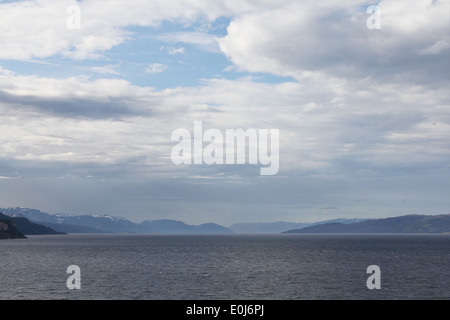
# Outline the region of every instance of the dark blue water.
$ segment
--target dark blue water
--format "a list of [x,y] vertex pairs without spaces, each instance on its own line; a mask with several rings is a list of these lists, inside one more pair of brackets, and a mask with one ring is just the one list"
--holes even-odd
[[[450,299],[450,235],[240,235],[206,236],[120,235],[59,235],[55,236],[30,236],[28,240],[0,240],[0,299],[138,299],[142,300],[175,299],[280,299],[284,300],[297,299]],[[69,276],[66,272],[69,265],[79,265],[81,272],[81,290],[69,290],[65,282]],[[379,265],[381,272],[381,289],[369,290],[365,283],[370,274],[366,273],[368,265]]]

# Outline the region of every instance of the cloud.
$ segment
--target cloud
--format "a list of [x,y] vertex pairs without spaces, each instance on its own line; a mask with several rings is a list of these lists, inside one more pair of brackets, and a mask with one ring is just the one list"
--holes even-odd
[[[380,30],[371,30],[366,27],[366,21],[369,17],[365,10],[366,2],[323,2],[319,5],[314,1],[290,2],[274,10],[254,12],[235,18],[228,27],[228,34],[219,40],[220,48],[240,69],[252,72],[263,72],[283,76],[290,76],[302,81],[307,73],[318,71],[342,77],[373,77],[383,81],[402,77],[403,81],[421,81],[425,72],[439,81],[447,80],[446,73],[437,72],[444,66],[448,71],[448,58],[443,50],[449,38],[448,31],[449,26],[448,13],[450,9],[448,1],[427,2],[423,1],[382,1],[378,3],[381,10],[382,26]],[[417,54],[417,49],[427,47],[429,43],[438,43],[432,50],[435,54],[431,59],[421,54]]]
[[[23,0],[25,1],[5,2],[0,4],[0,35],[2,49],[0,53],[0,59],[24,60],[41,59],[57,56],[78,60],[89,59],[99,59],[105,51],[131,40],[134,34],[126,29],[133,26],[156,28],[164,21],[180,21],[187,24],[200,21],[212,21],[221,16],[228,16],[242,11],[257,10],[258,6],[250,1],[243,1],[238,9],[233,1],[226,1],[222,2],[203,0],[193,2],[180,0],[168,1],[162,0],[146,1],[142,0],[118,1],[93,0],[89,1],[61,0],[56,2],[51,0],[43,0],[35,1]],[[69,27],[75,21],[80,25],[75,28]],[[269,5],[265,0],[261,5]]]
[[440,41],[437,41],[431,46],[427,48],[418,50],[418,53],[424,55],[434,55],[441,54],[439,53],[446,51],[449,47],[450,49],[450,44],[446,41],[442,40],[438,40]]
[[[152,107],[157,98],[152,92],[152,88],[138,87],[123,79],[104,79],[90,80],[87,76],[72,77],[61,79],[47,78],[35,76],[23,76],[5,72],[0,78],[1,87],[0,94],[0,108],[7,110],[21,110],[41,113],[41,115],[47,115],[64,117],[99,118],[119,118],[134,115],[151,115]],[[141,103],[135,101],[141,99]]]
[[170,48],[169,50],[169,54],[172,55],[179,54],[183,54],[185,52],[185,48],[183,47],[179,47],[181,48]]
[[180,32],[164,33],[155,37],[157,39],[164,42],[169,43],[181,43],[193,45],[205,51],[216,53],[220,52],[218,44],[218,37],[202,32]]
[[[143,0],[117,1],[93,0],[89,1],[61,0],[57,2],[50,0],[42,0],[37,1],[25,0],[21,1],[0,3],[0,35],[2,49],[0,53],[0,59],[6,59],[27,61],[35,59],[37,60],[57,56],[76,60],[93,59],[100,59],[106,51],[132,40],[135,33],[127,29],[131,27],[157,28],[165,21],[177,21],[185,24],[202,23],[206,25],[222,16],[226,17],[259,10],[263,8],[272,8],[277,6],[281,1],[275,4],[270,1],[241,1],[238,7],[233,0],[221,1],[200,0],[195,2],[180,0],[176,0],[168,2],[164,0],[147,1]],[[194,43],[210,50],[211,39],[199,32],[190,34],[193,39],[185,38],[188,34],[180,35],[186,43]],[[70,27],[76,21],[77,27]]]
[[117,65],[108,64],[110,65],[100,66],[90,67],[90,71],[91,70],[97,73],[102,74],[123,75],[121,73],[116,70],[120,65],[121,64],[115,64]]
[[[325,77],[308,84],[294,82],[278,84],[257,83],[248,78],[236,80],[214,79],[192,87],[182,87],[154,92],[149,90],[133,94],[132,86],[116,95],[118,105],[146,106],[147,101],[153,101],[151,114],[122,113],[120,118],[111,116],[105,110],[96,117],[74,117],[68,113],[56,112],[45,113],[38,98],[34,109],[12,108],[1,104],[0,149],[2,176],[23,178],[1,181],[11,183],[22,181],[21,194],[31,206],[54,211],[70,203],[70,212],[103,212],[121,214],[133,207],[132,220],[167,217],[168,210],[171,217],[187,221],[231,223],[238,221],[271,221],[283,218],[290,220],[321,220],[315,214],[328,202],[339,208],[328,214],[330,218],[345,213],[346,217],[367,217],[366,207],[377,208],[376,214],[390,214],[396,203],[392,195],[403,189],[402,199],[424,199],[430,191],[436,204],[445,188],[439,181],[441,191],[428,187],[429,192],[420,194],[420,184],[434,185],[440,180],[430,175],[445,176],[448,154],[447,92],[443,90],[428,91],[426,87],[409,88],[405,84],[391,88],[388,84],[376,87],[374,82],[349,82],[344,90],[337,85],[338,80]],[[174,166],[169,157],[174,144],[170,139],[172,131],[181,127],[193,132],[193,120],[204,120],[204,129],[249,128],[280,128],[280,173],[269,180],[260,178],[258,167],[242,166]],[[102,90],[95,80],[83,80],[84,94],[78,95],[89,103],[97,86],[101,98]],[[418,213],[426,207],[425,203],[399,208],[395,213]],[[40,81],[35,78],[20,81],[22,88],[14,88],[18,92]],[[6,190],[2,194],[3,203],[11,203],[15,196]],[[68,80],[60,80],[48,85],[53,88],[64,87]],[[37,197],[46,198],[51,194],[59,199],[31,200]],[[169,195],[178,197],[176,201],[165,199]],[[348,202],[365,199],[356,206]],[[49,90],[41,84],[43,95]],[[310,207],[298,209],[299,203]],[[217,112],[208,111],[213,105]],[[394,100],[390,92],[397,92]]]
[[153,64],[149,64],[145,69],[145,73],[146,72],[150,74],[153,74],[160,73],[167,69],[168,67],[168,66],[164,64],[154,63]]
[[351,167],[343,167],[341,163],[353,163],[370,170],[374,174],[383,174],[386,167],[404,167],[405,159],[414,167],[427,166],[431,163],[440,164],[448,154],[446,139],[449,127],[446,118],[448,92],[445,87],[432,90],[426,86],[388,83],[380,84],[368,78],[364,81],[346,80],[316,73],[310,82],[287,82],[279,84],[258,83],[247,77],[236,80],[215,79],[205,80],[201,85],[155,91],[151,88],[135,86],[125,80],[111,79],[92,80],[86,77],[59,79],[12,75],[6,72],[0,79],[3,91],[0,95],[3,129],[7,134],[1,142],[4,157],[27,160],[54,161],[78,161],[110,165],[128,158],[140,159],[135,167],[144,170],[151,162],[171,176],[204,176],[228,171],[238,175],[248,175],[247,168],[214,166],[208,167],[174,167],[170,159],[171,150],[174,146],[170,139],[173,130],[183,128],[192,131],[194,121],[203,121],[204,129],[215,128],[223,131],[227,129],[280,129],[280,175],[338,174],[342,169],[346,173]]
[[[86,2],[67,0],[58,1],[40,0],[39,2],[23,1],[0,4],[0,37],[2,41],[1,59],[28,60],[59,56],[77,60],[90,59],[99,59],[107,50],[133,40],[133,32],[126,28],[133,26],[156,28],[165,20],[192,23],[204,20],[211,21],[221,16],[232,17],[227,36],[222,38],[199,31],[177,32],[166,33],[155,36],[163,42],[191,44],[212,52],[223,51],[240,69],[252,72],[264,72],[301,79],[306,72],[319,71],[340,75],[372,76],[388,79],[394,75],[417,79],[419,74],[437,67],[427,55],[446,64],[445,53],[449,43],[448,26],[448,15],[449,5],[447,1],[382,1],[377,4],[381,8],[382,30],[368,30],[366,26],[368,15],[365,9],[368,4],[363,1],[342,1],[338,4],[334,1],[324,1],[319,5],[314,1],[284,1],[275,3],[242,1],[238,8],[230,1],[219,2],[203,1],[192,2],[172,1],[169,5],[164,1],[149,1],[133,0],[124,6],[123,2],[98,0]],[[78,6],[80,10],[80,29],[69,29],[66,25],[70,15],[66,9],[71,6]]]
[[98,58],[100,53],[122,43],[127,37],[127,32],[113,25],[105,17],[94,21],[96,14],[90,15],[89,8],[81,8],[82,19],[81,29],[71,29],[67,27],[67,20],[70,19],[71,13],[67,13],[67,9],[71,6],[84,6],[76,1],[64,0],[56,2],[46,0],[42,0],[37,2],[27,1],[4,3],[0,5],[0,14],[2,18],[0,22],[0,37],[2,41],[2,50],[0,54],[0,59],[26,60],[47,58],[56,55],[76,59]]
[[0,179],[4,180],[19,179],[20,179],[20,177],[16,177],[4,176],[0,176]]
[[98,100],[94,98],[86,99],[87,98],[50,97],[41,97],[37,95],[27,96],[16,96],[9,94],[0,91],[0,97],[2,104],[6,104],[10,106],[14,106],[16,109],[35,110],[41,113],[41,115],[49,114],[64,117],[76,117],[99,118],[110,118],[119,117],[135,114],[150,114],[150,109],[138,111],[137,109],[130,107],[126,101],[120,99],[110,98]]
[[[142,66],[150,75],[164,72],[169,67],[153,56],[144,62],[120,50],[142,50],[137,39],[148,39],[148,30],[158,30],[151,38],[167,43],[168,53],[180,54],[190,46],[204,50],[205,62],[192,61],[192,67],[209,69],[211,61],[225,54],[238,71],[202,79],[189,78],[183,85],[157,90],[144,83],[150,78],[118,74],[118,66],[107,62],[78,66],[75,71],[96,72],[95,76],[55,73],[48,68],[23,71],[13,63],[0,68],[0,199],[1,203],[20,202],[19,198],[44,199],[32,203],[76,208],[114,213],[133,212],[142,217],[171,215],[184,219],[238,222],[242,218],[258,221],[282,218],[290,219],[313,218],[329,203],[334,214],[351,214],[355,216],[374,208],[373,215],[420,212],[435,204],[434,212],[448,207],[448,145],[450,126],[448,119],[448,1],[380,1],[382,22],[380,30],[367,30],[367,3],[360,1],[240,1],[181,1],[88,1],[80,2],[39,0],[1,3],[0,38],[3,42],[0,59],[35,60],[46,63],[68,59],[99,59],[109,54],[125,65]],[[169,157],[175,144],[170,139],[173,131],[181,127],[192,132],[194,121],[203,121],[204,129],[280,129],[280,172],[274,177],[259,177],[259,167],[249,165],[175,166]],[[67,5],[79,5],[81,9],[81,29],[66,28]],[[226,35],[213,35],[209,23],[223,16],[229,24]],[[164,20],[181,27],[172,33],[163,27]],[[272,81],[259,73],[291,77]],[[407,199],[410,205],[399,204],[398,198]]]

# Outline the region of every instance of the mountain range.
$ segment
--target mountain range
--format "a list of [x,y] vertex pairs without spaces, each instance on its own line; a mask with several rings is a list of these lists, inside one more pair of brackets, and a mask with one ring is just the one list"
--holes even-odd
[[56,231],[49,227],[45,226],[41,224],[35,223],[24,217],[17,216],[13,217],[4,214],[0,212],[0,218],[3,222],[8,221],[14,222],[10,226],[10,231],[15,232],[11,227],[12,226],[20,233],[24,235],[33,235],[54,234],[61,234],[65,232],[60,232]]
[[16,219],[24,218],[61,233],[121,233],[144,234],[154,233],[165,234],[219,234],[234,233],[230,229],[214,223],[207,223],[199,225],[189,225],[181,221],[165,219],[157,220],[147,220],[140,223],[133,222],[121,217],[117,217],[109,215],[82,215],[60,214],[49,214],[36,209],[20,208],[0,208],[0,212]]
[[289,230],[284,233],[450,233],[450,214],[445,214],[443,215],[407,215],[403,216],[379,219],[370,219],[350,224],[346,224],[334,222],[311,226],[299,229]]
[[0,212],[2,212],[15,222],[17,229],[24,234],[50,234],[61,233],[80,234],[84,233],[89,234],[114,233],[149,234],[267,234],[292,233],[439,233],[450,232],[450,215],[409,215],[398,217],[379,219],[340,219],[328,220],[311,223],[299,223],[282,221],[261,223],[238,223],[227,227],[212,223],[206,223],[198,225],[190,225],[181,221],[165,219],[147,220],[140,223],[136,223],[121,217],[106,215],[83,215],[61,214],[49,214],[36,209],[18,208],[0,208]]
[[238,223],[234,224],[229,227],[233,232],[238,233],[263,234],[280,233],[293,229],[299,229],[304,228],[310,226],[323,224],[328,223],[339,223],[348,224],[363,221],[363,219],[336,219],[332,220],[328,220],[311,223],[301,223],[281,221],[274,222],[252,223]]

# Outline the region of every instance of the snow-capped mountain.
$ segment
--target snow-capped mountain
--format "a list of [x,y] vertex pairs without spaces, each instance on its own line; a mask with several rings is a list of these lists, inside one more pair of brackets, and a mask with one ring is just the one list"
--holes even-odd
[[139,223],[132,222],[124,218],[110,215],[97,215],[99,214],[87,215],[59,214],[49,214],[36,209],[20,208],[0,208],[0,211],[10,216],[27,218],[32,221],[51,227],[57,231],[69,233],[134,233],[138,234],[155,233],[184,233],[189,234],[212,233],[231,233],[231,229],[212,223],[208,223],[197,226],[185,224],[184,222],[173,220],[150,220]]

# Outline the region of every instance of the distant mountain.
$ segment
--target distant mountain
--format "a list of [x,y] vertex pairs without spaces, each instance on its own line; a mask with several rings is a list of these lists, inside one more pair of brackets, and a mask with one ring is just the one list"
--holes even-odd
[[194,227],[196,228],[194,229],[196,233],[205,234],[229,234],[234,232],[230,229],[226,227],[213,223],[204,223]]
[[312,223],[300,223],[280,221],[276,222],[262,223],[240,223],[234,224],[229,227],[233,232],[238,233],[268,234],[273,233],[281,233],[290,230],[296,229],[300,229],[314,225],[326,223],[337,222],[346,224],[359,222],[364,220],[360,219],[336,219],[334,220],[330,220]]
[[450,232],[450,214],[444,215],[408,215],[396,217],[380,219],[372,219],[350,224],[337,223],[337,222],[321,224],[293,230],[286,231],[285,233],[439,233]]
[[15,226],[15,223],[8,217],[0,213],[0,239],[14,239],[27,238],[20,232],[19,232]]
[[58,232],[46,226],[34,223],[23,217],[11,217],[6,215],[2,213],[0,213],[0,219],[13,221],[16,229],[21,233],[25,235],[33,235],[56,234],[61,234],[61,232]]
[[135,223],[123,218],[106,215],[81,215],[59,214],[51,215],[36,209],[22,208],[16,207],[18,208],[0,208],[1,211],[12,217],[24,217],[32,221],[52,228],[58,231],[68,233],[140,233],[146,231],[136,223]]
[[60,223],[38,222],[43,225],[51,228],[59,232],[66,233],[71,234],[69,233],[78,234],[98,234],[111,233],[113,232],[98,229],[93,227],[81,225],[76,225],[61,223]]
[[233,232],[238,233],[263,234],[280,233],[286,231],[286,230],[297,229],[305,227],[311,225],[310,223],[299,223],[279,221],[280,222],[256,223],[238,223],[234,224],[229,227]]
[[[375,233],[431,233],[450,232],[450,215],[429,216],[423,215],[410,215],[399,217],[366,220],[362,219],[338,219],[322,221],[311,223],[278,222],[264,223],[243,223],[233,224],[229,228],[213,223],[207,223],[199,225],[189,225],[181,221],[165,219],[155,220],[148,220],[141,223],[132,222],[124,218],[107,215],[91,215],[49,214],[35,209],[19,208],[0,208],[0,211],[6,214],[15,221],[17,229],[24,234],[40,234],[53,232],[72,233],[123,233],[146,234],[152,233],[163,234],[218,234],[241,233]],[[31,224],[39,224],[39,232],[34,225],[34,232],[26,227]]]
[[357,219],[353,218],[351,219],[341,218],[337,218],[339,219],[326,220],[313,223],[310,225],[319,225],[329,223],[338,223],[347,224],[351,224],[364,221],[368,220],[366,219]]
[[99,231],[96,232],[111,233],[145,233],[145,229],[139,224],[135,223],[123,218],[109,215],[65,215],[59,214],[54,216],[56,216],[59,222],[65,225],[82,226],[92,228]]
[[173,220],[148,220],[141,223],[135,223],[123,218],[109,215],[82,215],[56,214],[52,215],[35,209],[21,208],[8,208],[0,209],[10,216],[16,218],[26,218],[61,232],[70,233],[126,233],[145,234],[149,233],[170,234],[201,234],[232,233],[231,229],[212,223],[208,223],[196,226],[185,224],[184,222]]
[[198,225],[189,225],[180,221],[163,219],[161,220],[148,220],[141,223],[141,225],[146,229],[147,233],[157,233],[176,234],[174,233],[183,234],[216,234],[231,233],[233,232],[229,229],[214,223],[209,223]]
[[17,208],[0,208],[0,211],[9,216],[14,217],[24,217],[30,220],[30,221],[47,222],[57,222],[56,217],[47,213],[45,213],[35,209],[32,209],[16,207]]

